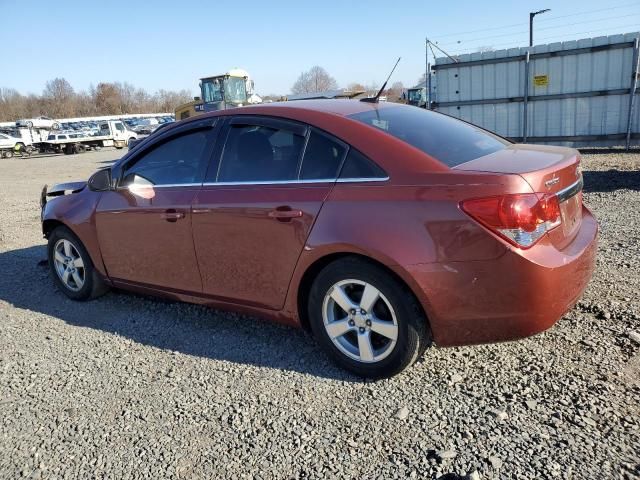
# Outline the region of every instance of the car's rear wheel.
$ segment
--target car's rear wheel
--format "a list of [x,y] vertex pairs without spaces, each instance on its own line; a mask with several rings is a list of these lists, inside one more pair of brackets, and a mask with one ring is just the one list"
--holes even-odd
[[61,226],[54,229],[49,236],[48,247],[48,261],[54,283],[65,295],[74,300],[86,300],[95,298],[105,293],[108,289],[95,269],[88,253],[82,243],[68,228]]
[[404,285],[383,268],[358,258],[345,258],[332,263],[323,269],[316,278],[311,288],[308,305],[310,324],[316,338],[336,363],[358,375],[373,378],[388,377],[400,372],[413,363],[421,355],[431,342],[427,321],[415,297]]

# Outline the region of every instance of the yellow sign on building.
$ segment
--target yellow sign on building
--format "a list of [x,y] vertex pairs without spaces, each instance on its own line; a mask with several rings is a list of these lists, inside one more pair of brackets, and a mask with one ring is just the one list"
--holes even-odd
[[547,86],[549,82],[549,78],[548,75],[535,75],[534,78],[534,85],[537,87]]

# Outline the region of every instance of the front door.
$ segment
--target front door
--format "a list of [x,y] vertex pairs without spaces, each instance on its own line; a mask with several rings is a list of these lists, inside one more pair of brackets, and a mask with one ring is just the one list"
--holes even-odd
[[203,282],[203,292],[220,300],[246,304],[277,310],[283,306],[291,277],[316,217],[335,182],[337,171],[346,151],[345,145],[303,125],[271,119],[238,116],[233,119],[222,134],[226,141],[219,162],[214,162],[214,171],[196,197],[193,204],[193,221],[194,241]]
[[117,190],[104,193],[96,209],[96,226],[102,255],[109,277],[114,280],[189,292],[202,292],[202,285],[193,245],[191,222],[191,204],[201,186],[207,163],[210,157],[213,135],[213,130],[209,127],[183,132],[144,148],[124,167]]

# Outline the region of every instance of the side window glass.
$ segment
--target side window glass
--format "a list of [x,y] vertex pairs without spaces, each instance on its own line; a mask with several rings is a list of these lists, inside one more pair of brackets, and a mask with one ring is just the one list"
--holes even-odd
[[303,180],[320,179],[335,179],[341,162],[347,149],[331,139],[327,136],[312,130],[308,141],[303,160],[300,178]]
[[387,177],[386,172],[373,162],[355,149],[351,148],[347,156],[339,178],[342,179],[358,179],[362,178],[371,179],[369,178],[375,179],[379,178],[383,179]]
[[124,174],[124,185],[143,182],[155,185],[166,185],[195,183],[200,181],[201,166],[208,138],[208,129],[185,134],[163,143],[144,154],[132,166],[128,167]]
[[263,182],[293,180],[297,179],[297,171],[304,141],[303,137],[291,131],[263,126],[235,124],[230,126],[223,152],[218,178],[218,182]]

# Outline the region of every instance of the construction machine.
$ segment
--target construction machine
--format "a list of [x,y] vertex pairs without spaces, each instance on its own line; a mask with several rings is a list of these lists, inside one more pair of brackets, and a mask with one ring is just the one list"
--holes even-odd
[[200,81],[200,87],[201,97],[194,97],[194,101],[183,104],[178,107],[175,112],[175,116],[176,120],[181,120],[201,113],[239,107],[250,104],[262,103],[262,99],[254,92],[254,82],[250,78],[247,71],[240,69],[233,69],[223,74],[201,78]]

